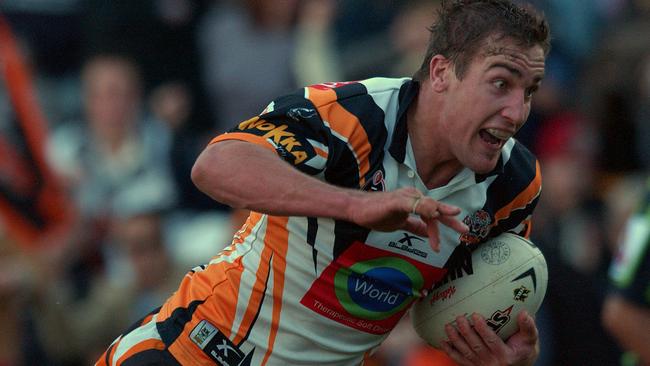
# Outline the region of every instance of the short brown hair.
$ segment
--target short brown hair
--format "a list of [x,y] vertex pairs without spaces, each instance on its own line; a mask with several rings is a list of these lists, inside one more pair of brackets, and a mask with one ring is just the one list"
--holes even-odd
[[431,36],[424,60],[420,68],[414,75],[414,79],[422,80],[429,75],[429,63],[434,56],[440,54],[451,60],[457,77],[462,78],[468,66],[484,43],[491,36],[513,39],[521,45],[526,47],[541,46],[546,55],[550,49],[550,33],[548,24],[543,15],[531,6],[525,6],[517,5],[507,0],[443,0],[438,12],[436,20],[430,28]]

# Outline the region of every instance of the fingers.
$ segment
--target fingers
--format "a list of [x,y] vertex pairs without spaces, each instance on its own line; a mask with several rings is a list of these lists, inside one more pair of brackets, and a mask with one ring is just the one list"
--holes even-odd
[[427,224],[420,219],[415,217],[408,217],[405,223],[404,230],[408,231],[419,236],[428,236],[428,228]]
[[438,218],[438,222],[439,221],[443,224],[451,228],[457,232],[463,234],[468,232],[469,231],[469,227],[461,221],[452,216],[443,215]]
[[[418,215],[426,225],[426,234],[429,239],[430,246],[434,252],[440,252],[440,243],[438,221],[447,226],[460,233],[466,233],[469,229],[464,223],[454,217],[462,211],[458,207],[442,203],[422,195],[419,191],[409,192],[407,196],[411,214]],[[405,228],[410,231],[422,236],[421,226],[409,221],[410,217],[405,224]]]
[[527,311],[524,310],[519,313],[517,318],[519,327],[519,332],[525,335],[528,342],[532,344],[536,343],[538,338],[538,331],[534,320]]
[[[464,316],[460,316],[456,318],[456,328],[452,324],[448,324],[444,327],[450,341],[446,342],[442,342],[441,345],[451,358],[462,365],[474,364],[478,362],[478,356],[470,345],[466,340],[464,334],[471,331],[471,326]],[[464,327],[465,331],[461,331]]]
[[[455,321],[456,325],[447,324],[445,328],[447,334],[449,338],[449,342],[443,342],[441,346],[453,359],[462,365],[487,364],[493,364],[500,359],[499,354],[503,353],[501,348],[496,353],[493,348],[498,348],[498,336],[490,331],[487,339],[477,327],[484,328],[483,331],[489,328],[482,317],[476,313],[471,316],[472,323],[464,316],[458,316]],[[502,341],[501,347],[505,347]],[[494,335],[497,339],[491,337]]]
[[425,219],[427,231],[427,237],[428,235],[430,245],[433,251],[437,253],[440,251],[440,247],[439,230],[437,223],[434,218],[428,218],[430,219]]
[[474,328],[478,334],[482,339],[484,343],[491,352],[496,355],[500,357],[505,354],[505,343],[501,339],[488,325],[483,316],[476,313],[472,315],[472,319],[474,326]]

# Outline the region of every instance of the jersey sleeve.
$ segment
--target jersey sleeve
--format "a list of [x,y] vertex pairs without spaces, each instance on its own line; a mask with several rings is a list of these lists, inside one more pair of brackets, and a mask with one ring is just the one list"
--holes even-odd
[[496,236],[503,232],[511,232],[526,238],[530,238],[532,227],[532,215],[541,195],[542,185],[542,176],[539,162],[533,154],[522,145],[517,143],[514,148],[510,158],[504,166],[504,173],[491,185],[488,193],[494,208],[494,218],[492,236]]
[[609,275],[612,285],[612,291],[619,294],[628,300],[644,306],[650,309],[650,190],[645,200],[645,207],[627,221],[626,227],[617,253],[609,269]]
[[274,151],[283,159],[305,173],[316,176],[335,185],[352,188],[362,188],[373,172],[372,168],[382,161],[384,143],[386,139],[383,111],[375,105],[365,86],[358,82],[343,82],[332,84],[321,84],[305,87],[296,93],[279,98],[270,103],[261,114],[239,124],[228,132],[213,139],[211,143],[233,139],[246,141],[257,144]]
[[328,131],[311,101],[298,94],[291,94],[272,101],[261,114],[240,123],[227,132],[212,139],[211,144],[226,140],[240,140],[256,144],[276,152],[278,156],[301,171],[311,175],[316,175],[322,172],[326,167],[329,153],[328,140]]

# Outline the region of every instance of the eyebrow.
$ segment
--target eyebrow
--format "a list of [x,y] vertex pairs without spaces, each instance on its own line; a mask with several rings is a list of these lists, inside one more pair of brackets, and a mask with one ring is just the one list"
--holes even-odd
[[[500,62],[496,62],[488,67],[488,70],[494,68],[500,67],[505,69],[519,78],[521,78],[522,74],[520,70],[505,63]],[[543,78],[544,74],[540,76],[537,76],[532,80],[536,83],[540,83]]]

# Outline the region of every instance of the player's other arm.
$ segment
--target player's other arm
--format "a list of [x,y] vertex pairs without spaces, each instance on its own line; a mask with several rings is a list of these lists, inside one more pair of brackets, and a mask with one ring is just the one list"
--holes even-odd
[[[192,170],[192,180],[199,189],[214,199],[237,208],[244,208],[263,213],[282,216],[296,216],[325,217],[349,221],[368,228],[384,231],[403,229],[422,236],[429,236],[435,250],[439,244],[437,226],[438,221],[461,233],[467,231],[467,226],[454,217],[461,211],[457,207],[449,206],[424,196],[414,188],[404,188],[389,192],[367,192],[335,186],[319,180],[296,169],[278,157],[273,150],[255,144],[237,140],[226,140],[209,145],[199,156]],[[419,218],[410,215],[414,208]]]
[[624,349],[631,351],[638,355],[641,360],[641,365],[650,365],[650,348],[647,341],[650,337],[650,310],[641,307],[617,295],[609,295],[604,304],[602,315],[603,326],[614,336]]

